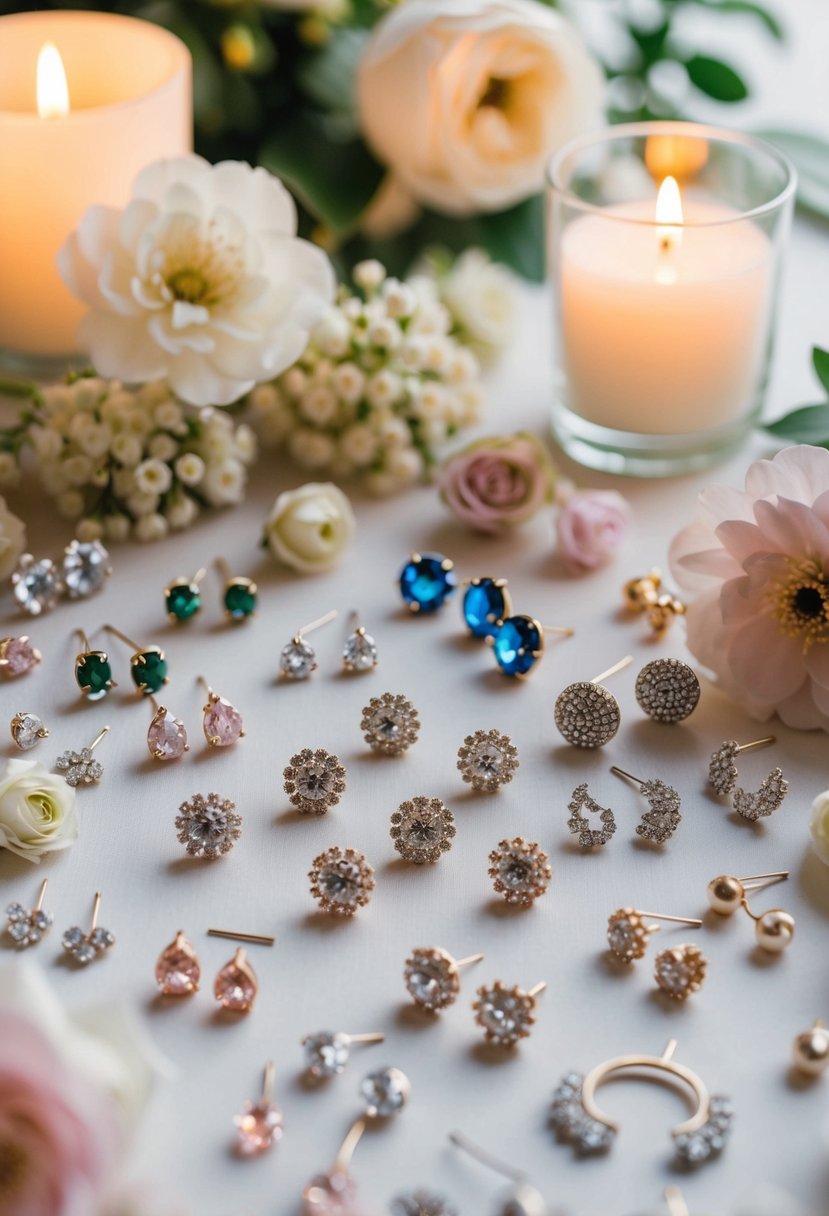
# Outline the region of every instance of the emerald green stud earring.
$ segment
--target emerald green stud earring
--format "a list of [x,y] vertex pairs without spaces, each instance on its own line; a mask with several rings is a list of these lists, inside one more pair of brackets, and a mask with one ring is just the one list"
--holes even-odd
[[130,659],[130,673],[137,690],[144,696],[150,696],[160,690],[168,681],[168,667],[164,651],[157,646],[153,645],[143,647],[111,625],[104,625],[106,630],[135,650]]
[[200,568],[190,580],[180,576],[165,588],[164,595],[166,612],[170,620],[180,623],[186,622],[200,611],[202,603],[201,593],[199,585],[206,573],[205,568]]
[[105,697],[111,688],[116,687],[107,653],[102,650],[91,650],[87,636],[82,629],[76,629],[75,634],[80,640],[83,650],[75,657],[74,675],[80,691],[87,700],[96,701]]
[[225,614],[228,619],[234,622],[244,621],[255,613],[257,605],[258,586],[251,578],[231,575],[230,568],[224,559],[216,558],[215,565],[225,583],[222,599]]

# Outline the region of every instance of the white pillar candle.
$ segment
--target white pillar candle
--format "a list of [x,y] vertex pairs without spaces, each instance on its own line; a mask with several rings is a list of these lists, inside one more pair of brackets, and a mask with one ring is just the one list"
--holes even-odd
[[[39,11],[0,17],[0,348],[27,357],[62,358],[76,351],[75,330],[84,309],[60,280],[55,263],[56,253],[90,204],[125,206],[136,174],[151,161],[188,152],[192,146],[191,58],[184,44],[168,31],[144,21],[103,13]],[[65,71],[69,109],[62,104],[53,51],[43,56],[40,75],[47,91],[37,112],[38,59],[44,44],[53,44]]]

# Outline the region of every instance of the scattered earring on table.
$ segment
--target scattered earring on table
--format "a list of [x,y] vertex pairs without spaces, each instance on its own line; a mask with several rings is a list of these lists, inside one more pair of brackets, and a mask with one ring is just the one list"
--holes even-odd
[[[588,794],[588,783],[582,783],[574,789],[568,808],[570,816],[567,825],[571,833],[578,838],[578,843],[584,850],[607,844],[616,831],[615,817],[611,809],[602,807]],[[602,825],[601,829],[591,829],[589,820],[584,813],[585,808],[590,813],[598,815]]]
[[281,1139],[284,1129],[284,1122],[281,1109],[272,1102],[275,1074],[275,1066],[273,1060],[269,1060],[265,1066],[261,1095],[257,1100],[246,1102],[242,1112],[233,1118],[236,1129],[236,1152],[242,1157],[250,1157],[259,1155],[270,1149]]
[[323,912],[338,916],[350,917],[368,904],[375,887],[374,872],[365,855],[351,848],[343,849],[339,846],[333,846],[315,858],[308,874],[311,894]]
[[677,791],[660,780],[656,779],[642,780],[616,766],[611,766],[611,772],[635,784],[649,804],[649,810],[643,814],[640,822],[635,829],[637,835],[655,844],[661,845],[671,839],[683,818],[680,812],[681,800]]
[[323,815],[339,803],[346,788],[346,770],[337,757],[322,749],[313,750],[306,748],[292,756],[288,765],[283,771],[284,782],[283,788],[291,803],[302,814]]
[[392,694],[387,692],[378,697],[373,697],[362,710],[360,726],[364,739],[372,750],[386,755],[397,756],[401,755],[418,740],[420,724],[418,713],[411,701],[402,694]]
[[214,748],[232,746],[245,736],[242,716],[232,703],[217,694],[207,683],[203,677],[199,675],[198,680],[205,692],[206,702],[202,709],[203,717],[202,725],[204,735],[209,747]]
[[502,786],[511,782],[519,766],[518,751],[509,736],[495,729],[478,731],[466,736],[458,752],[457,767],[464,781],[480,792],[495,792]]
[[167,661],[164,651],[156,645],[142,646],[113,626],[105,624],[104,629],[118,638],[134,651],[130,659],[130,674],[136,689],[142,695],[149,696],[156,693],[169,682]]
[[476,1145],[459,1131],[454,1131],[449,1134],[450,1142],[488,1168],[510,1180],[514,1185],[508,1194],[499,1198],[496,1216],[546,1216],[547,1210],[543,1196],[527,1180],[526,1176],[523,1172],[501,1161]]
[[344,643],[342,655],[342,666],[344,671],[348,673],[366,673],[375,669],[378,664],[378,652],[375,640],[366,630],[359,620],[359,615],[355,610],[350,613],[349,622],[351,629]]
[[800,1073],[814,1078],[823,1074],[829,1067],[829,1031],[822,1020],[817,1019],[811,1028],[797,1036],[792,1045],[792,1066]]
[[520,836],[510,839],[503,839],[489,855],[488,875],[493,879],[493,888],[509,904],[530,907],[536,899],[545,894],[552,878],[552,871],[547,854],[542,850],[537,842],[529,842]]
[[[413,1191],[396,1196],[391,1202],[389,1210],[391,1216],[459,1216],[458,1209],[443,1196],[418,1188]],[[520,1216],[520,1212],[515,1211],[513,1216]]]
[[478,990],[472,1006],[476,1022],[484,1031],[486,1041],[502,1047],[513,1047],[523,1038],[529,1037],[536,1020],[535,1013],[537,998],[548,986],[542,981],[527,991],[517,985],[508,988],[501,980],[496,980],[493,984],[481,986]]
[[338,615],[337,609],[333,609],[322,616],[298,629],[293,638],[281,650],[279,664],[281,676],[290,681],[302,681],[308,679],[318,667],[315,649],[304,640],[307,634],[333,621]]
[[555,704],[555,722],[558,729],[567,742],[574,746],[592,748],[604,746],[616,735],[621,721],[621,715],[616,698],[602,686],[601,682],[627,667],[633,660],[632,656],[626,656],[610,668],[588,681],[580,681],[567,686],[559,695]]
[[201,975],[201,966],[196,950],[186,937],[183,931],[179,929],[174,939],[159,955],[155,967],[155,980],[161,994],[167,996],[183,997],[198,992]]
[[396,850],[405,860],[418,865],[437,862],[443,854],[451,849],[456,832],[454,814],[439,797],[416,796],[401,803],[390,819],[390,834]]
[[483,960],[485,954],[479,953],[457,960],[442,948],[414,948],[406,961],[403,974],[405,986],[414,1003],[431,1012],[437,1013],[453,1005],[460,992],[460,969]]
[[232,958],[219,970],[214,981],[213,991],[216,1001],[225,1009],[232,1012],[247,1014],[253,1007],[259,988],[258,979],[255,972],[247,959],[247,951],[242,947],[238,947]]
[[113,571],[109,561],[109,552],[99,540],[81,541],[74,539],[65,548],[62,563],[62,582],[64,593],[69,600],[85,599],[103,589],[107,579],[112,576]]
[[97,701],[105,697],[111,689],[117,686],[112,677],[112,670],[107,651],[91,649],[88,637],[84,631],[79,628],[73,631],[80,641],[82,649],[74,660],[74,678],[84,698],[93,702]]
[[635,684],[635,697],[641,709],[653,720],[665,723],[674,723],[684,720],[692,714],[698,704],[701,692],[699,680],[691,667],[681,660],[674,658],[660,658],[649,661],[639,672]]
[[92,784],[98,782],[103,775],[104,769],[101,763],[93,758],[94,750],[111,729],[107,724],[102,729],[90,745],[79,750],[68,749],[59,755],[55,762],[55,769],[63,774],[67,784],[73,787]]
[[464,581],[466,588],[461,605],[462,617],[470,636],[480,639],[487,639],[493,636],[499,623],[511,616],[512,606],[506,579],[486,576]]
[[164,598],[165,610],[169,620],[176,623],[185,623],[198,614],[202,606],[202,598],[200,584],[206,574],[206,570],[203,566],[190,578],[178,577],[164,589]]
[[554,634],[565,638],[572,637],[575,631],[569,627],[543,625],[536,618],[523,614],[517,614],[498,622],[493,634],[487,637],[486,641],[492,648],[495,661],[502,672],[510,678],[525,679],[545,653],[545,634]]
[[424,554],[413,552],[401,571],[399,577],[399,588],[404,602],[411,613],[424,615],[434,612],[445,604],[457,590],[457,578],[452,560],[438,553]]
[[250,578],[232,575],[229,566],[223,558],[215,558],[214,565],[224,581],[222,596],[222,606],[227,619],[236,623],[244,622],[256,613],[258,594],[257,584]]
[[93,912],[89,932],[85,933],[80,927],[74,926],[63,933],[62,942],[63,950],[80,966],[85,966],[112,947],[115,943],[115,936],[108,930],[97,925],[102,896],[100,892],[96,892],[93,905]]
[[15,679],[27,674],[35,668],[42,660],[42,653],[32,645],[28,634],[20,636],[7,636],[0,639],[0,676],[4,679]]
[[659,569],[654,569],[647,575],[633,579],[626,583],[623,590],[625,604],[629,611],[641,614],[646,614],[653,633],[659,638],[667,631],[675,618],[685,614],[687,606],[673,593],[662,590],[662,579]]
[[149,699],[154,712],[147,733],[147,745],[151,757],[161,761],[177,759],[190,749],[187,731],[182,720],[177,718],[151,695]]
[[657,985],[667,996],[676,1001],[683,1001],[702,987],[707,973],[707,960],[699,948],[690,944],[681,944],[661,951],[656,957],[654,963],[654,975]]
[[779,908],[771,909],[759,915],[752,912],[748,900],[748,894],[786,880],[789,874],[788,870],[739,879],[726,875],[720,875],[709,882],[707,890],[709,906],[720,915],[729,916],[739,909],[744,910],[755,923],[755,935],[757,946],[770,953],[780,953],[785,950],[792,940],[795,930],[795,920],[790,914]]
[[30,554],[23,554],[11,578],[13,594],[20,607],[31,616],[38,616],[53,609],[62,597],[72,600],[87,598],[101,589],[112,572],[109,562],[109,553],[100,541],[85,541],[74,540],[65,548],[60,567],[49,558],[36,559]]
[[42,740],[49,737],[49,732],[40,716],[30,711],[19,711],[10,719],[10,735],[15,746],[22,751],[30,751]]
[[38,943],[53,923],[53,914],[43,911],[43,904],[49,878],[44,878],[41,884],[36,905],[31,909],[24,908],[19,902],[10,903],[6,909],[7,922],[6,931],[18,949],[28,948]]
[[175,821],[178,841],[184,845],[189,856],[196,857],[201,856],[210,859],[229,853],[240,836],[243,819],[236,811],[236,806],[232,800],[211,792],[207,796],[197,793],[191,799],[181,803]]
[[748,750],[773,744],[776,740],[773,735],[741,745],[735,740],[724,741],[716,752],[712,754],[708,771],[708,783],[720,796],[731,795],[733,810],[743,818],[751,822],[770,815],[780,807],[788,792],[788,783],[779,767],[774,768],[765,779],[755,793],[749,793],[737,784],[738,772],[734,762],[736,756]]
[[63,592],[60,570],[51,558],[35,559],[31,553],[25,553],[20,557],[17,567],[11,576],[12,593],[20,608],[31,616],[39,616],[52,610],[57,606]]
[[646,918],[696,927],[702,926],[703,922],[697,918],[688,918],[642,911],[628,907],[619,909],[608,918],[607,936],[608,946],[615,957],[626,964],[645,957],[650,934],[659,931],[661,926],[645,924]]
[[353,1035],[340,1032],[322,1031],[304,1036],[301,1042],[305,1057],[307,1073],[316,1080],[330,1079],[340,1075],[344,1072],[349,1060],[352,1045],[366,1045],[384,1042],[385,1036],[380,1032],[364,1033]]

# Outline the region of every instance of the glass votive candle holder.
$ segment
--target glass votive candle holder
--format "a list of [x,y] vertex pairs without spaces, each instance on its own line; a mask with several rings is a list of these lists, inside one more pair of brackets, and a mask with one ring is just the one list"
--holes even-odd
[[737,446],[757,422],[769,375],[781,265],[793,208],[796,174],[786,157],[770,144],[741,133],[681,121],[624,124],[568,143],[550,163],[548,248],[555,301],[556,362],[559,376],[552,419],[554,437],[569,456],[588,467],[640,476],[662,476],[704,467]]

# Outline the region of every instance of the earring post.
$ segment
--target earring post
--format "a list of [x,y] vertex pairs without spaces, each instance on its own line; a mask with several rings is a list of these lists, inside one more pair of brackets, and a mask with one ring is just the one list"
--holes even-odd
[[275,1065],[273,1059],[267,1061],[264,1072],[262,1092],[262,1101],[263,1105],[269,1105],[272,1099],[273,1093],[275,1074]]
[[528,991],[528,996],[533,997],[541,994],[546,989],[547,985],[545,981],[541,981]]
[[662,1053],[661,1058],[663,1061],[668,1062],[672,1060],[677,1048],[679,1042],[675,1039],[670,1039],[666,1045]]
[[776,742],[776,736],[768,736],[761,739],[753,741],[743,745],[738,746],[737,753],[741,753],[758,748],[770,745]]
[[206,935],[226,939],[242,941],[248,943],[267,945],[272,946],[275,941],[275,937],[268,935],[263,935],[233,931],[229,931],[215,928],[209,928]]
[[[748,884],[759,884],[763,887],[785,881],[789,875],[790,871],[782,871],[744,877],[737,880],[745,887]],[[761,888],[752,885],[752,889],[759,889]]]
[[596,684],[600,683],[601,681],[610,677],[627,667],[633,662],[633,656],[628,655],[609,668],[590,680],[589,683]]
[[203,676],[199,675],[196,680],[202,687],[208,700],[211,700],[214,694],[212,689]]
[[230,581],[231,577],[230,568],[226,560],[222,557],[218,557],[214,559],[214,565],[220,576],[226,582]]
[[338,616],[338,609],[333,609],[324,615],[301,627],[297,631],[297,636],[300,637],[317,629],[332,621]]
[[668,1216],[690,1216],[690,1211],[681,1192],[678,1187],[670,1186],[665,1190],[664,1194],[668,1207]]
[[104,630],[112,634],[117,637],[137,652],[141,650],[141,646],[132,639],[118,629],[108,624],[103,626]]
[[477,953],[457,961],[456,965],[458,969],[478,962],[483,960],[485,956],[483,953]]
[[89,746],[90,752],[94,750],[111,729],[110,725],[105,725],[94,740]]
[[677,916],[640,911],[639,915],[644,918],[647,917],[664,921],[689,925],[698,927],[702,925],[703,921],[697,918],[686,918]]
[[542,628],[545,633],[549,633],[564,637],[570,637],[575,635],[575,629],[571,627],[557,627],[545,625],[542,625]]
[[45,894],[48,884],[48,878],[44,878],[41,884],[38,898],[34,910],[37,912],[41,911],[43,905]]
[[340,1172],[346,1173],[354,1152],[366,1128],[366,1120],[359,1117],[351,1126],[338,1152],[331,1169],[331,1173]]
[[93,911],[91,923],[90,933],[94,931],[97,926],[100,905],[102,897],[101,893],[99,891],[95,893],[93,905]]
[[640,779],[616,766],[611,766],[610,771],[613,773],[631,781],[641,788],[644,782]]
[[88,652],[90,651],[90,646],[89,639],[84,630],[79,627],[74,629],[73,634],[79,638],[80,640],[83,651]]
[[376,1043],[383,1042],[385,1038],[384,1034],[379,1032],[366,1033],[346,1036],[350,1043]]
[[526,1175],[506,1164],[496,1157],[480,1147],[459,1131],[453,1131],[448,1134],[450,1142],[488,1168],[517,1183],[523,1182]]

